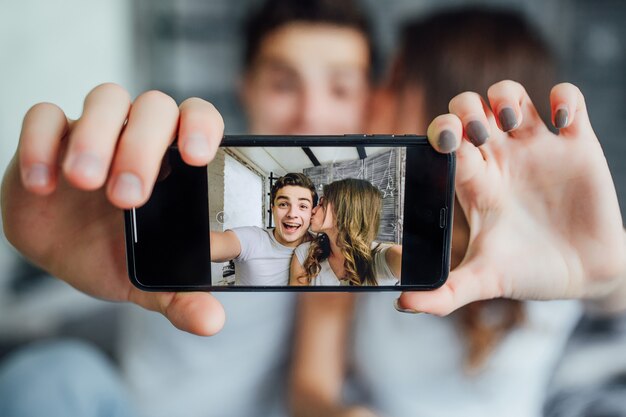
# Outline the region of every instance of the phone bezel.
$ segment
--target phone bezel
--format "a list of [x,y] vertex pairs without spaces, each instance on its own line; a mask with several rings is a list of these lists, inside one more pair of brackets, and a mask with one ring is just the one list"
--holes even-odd
[[[446,183],[446,207],[445,227],[441,228],[444,236],[444,244],[442,261],[442,276],[428,285],[365,286],[244,286],[170,285],[145,285],[137,276],[135,249],[135,209],[124,210],[127,265],[130,281],[138,288],[145,291],[157,292],[164,291],[206,291],[235,292],[266,291],[279,292],[349,292],[433,290],[444,284],[448,277],[450,266],[452,226],[454,203],[454,180],[456,165],[455,153],[445,154],[448,165],[448,177]],[[271,135],[225,135],[219,147],[250,147],[254,146],[277,147],[285,146],[298,147],[338,147],[383,146],[401,147],[416,146],[431,146],[426,136],[414,135],[381,135],[348,134],[344,135],[285,136]],[[176,142],[170,147],[177,149]]]

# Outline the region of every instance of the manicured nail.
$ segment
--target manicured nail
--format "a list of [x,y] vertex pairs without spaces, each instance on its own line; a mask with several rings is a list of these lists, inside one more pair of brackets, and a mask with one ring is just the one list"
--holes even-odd
[[137,204],[142,198],[142,183],[140,179],[137,175],[130,173],[123,173],[118,175],[113,188],[113,195],[119,200],[129,205]]
[[401,308],[399,305],[399,299],[396,299],[394,302],[394,306],[397,311],[399,312],[413,314],[419,314],[420,312],[416,310],[411,309]]
[[466,126],[466,130],[467,136],[472,144],[478,147],[485,143],[488,137],[488,133],[486,129],[482,123],[478,121],[470,121]]
[[500,110],[499,116],[498,114],[501,127],[504,132],[508,132],[516,128],[518,124],[517,118],[514,110],[510,107],[505,107]]
[[196,158],[200,158],[204,159],[208,158],[210,150],[208,140],[205,136],[198,133],[193,133],[186,139],[185,146],[185,151],[187,154],[195,156]]
[[566,127],[568,122],[568,110],[565,108],[561,108],[556,111],[554,121],[555,127],[560,129]]
[[96,155],[89,153],[80,153],[72,156],[69,162],[69,167],[71,172],[84,178],[94,180],[99,178],[103,171],[101,159]]
[[451,131],[446,129],[441,132],[438,138],[438,146],[441,151],[446,153],[451,151],[454,147],[456,142],[455,136]]
[[47,186],[50,180],[50,173],[49,169],[45,164],[41,163],[35,163],[28,168],[26,172],[24,179],[25,185],[30,188],[38,188]]

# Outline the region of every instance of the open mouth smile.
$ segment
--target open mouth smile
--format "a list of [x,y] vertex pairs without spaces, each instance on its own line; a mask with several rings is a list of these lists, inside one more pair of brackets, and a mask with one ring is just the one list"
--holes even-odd
[[283,229],[288,233],[294,233],[298,231],[301,227],[302,225],[300,224],[288,222],[283,222],[282,225],[283,225]]

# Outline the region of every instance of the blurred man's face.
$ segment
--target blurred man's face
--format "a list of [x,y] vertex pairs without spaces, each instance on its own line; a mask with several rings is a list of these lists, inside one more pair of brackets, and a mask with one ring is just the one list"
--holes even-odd
[[331,134],[358,133],[362,131],[363,118],[369,94],[369,49],[365,37],[357,30],[333,25],[298,23],[290,23],[275,30],[262,41],[257,57],[245,77],[242,94],[248,116],[250,132],[256,134]]

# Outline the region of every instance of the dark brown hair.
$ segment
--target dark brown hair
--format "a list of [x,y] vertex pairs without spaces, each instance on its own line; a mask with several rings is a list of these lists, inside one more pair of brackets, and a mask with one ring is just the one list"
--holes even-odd
[[401,34],[399,55],[392,70],[392,82],[395,87],[419,86],[426,100],[426,120],[431,120],[441,114],[447,113],[449,100],[463,91],[474,91],[484,95],[491,85],[506,78],[520,82],[527,90],[531,98],[542,99],[534,103],[542,117],[549,116],[549,106],[548,95],[555,79],[555,61],[549,46],[540,36],[540,32],[516,12],[509,10],[469,7],[436,13],[422,20],[411,21],[404,25]]
[[[544,120],[549,120],[549,92],[555,80],[556,65],[549,47],[541,38],[538,30],[525,21],[523,17],[512,11],[471,8],[436,13],[427,18],[406,24],[401,32],[401,47],[391,72],[391,87],[397,91],[410,92],[412,87],[417,87],[422,94],[426,120],[432,120],[438,115],[448,113],[448,103],[456,95],[465,91],[476,91],[484,97],[489,86],[501,80],[508,79],[520,82],[527,90],[531,98],[542,99],[533,103]],[[507,333],[524,321],[524,305],[518,300],[492,300],[472,303],[459,310],[458,314],[460,326],[467,340],[467,363],[470,368],[478,368]]]
[[360,32],[365,38],[369,48],[371,75],[376,67],[378,56],[369,21],[365,12],[356,0],[266,0],[256,11],[250,14],[244,25],[245,40],[243,60],[244,68],[248,70],[252,67],[261,45],[267,35],[284,25],[295,22],[299,22],[319,24],[327,24],[354,29]]
[[312,195],[312,201],[313,207],[317,205],[318,195],[315,186],[311,180],[305,174],[299,173],[288,173],[277,180],[273,185],[271,189],[270,195],[271,205],[274,206],[276,195],[279,190],[286,186],[296,186],[306,188],[310,190]]

